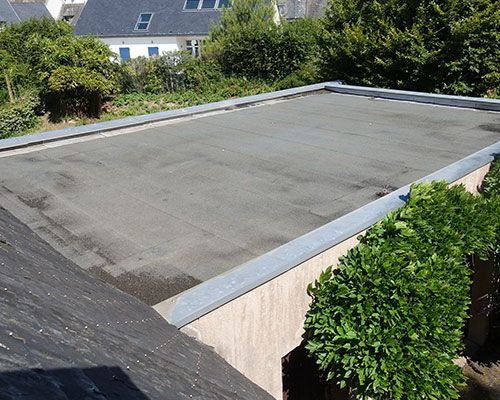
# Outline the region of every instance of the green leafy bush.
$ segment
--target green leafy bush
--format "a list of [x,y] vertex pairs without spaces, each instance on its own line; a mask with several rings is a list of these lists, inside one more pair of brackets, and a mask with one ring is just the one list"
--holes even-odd
[[319,50],[317,38],[321,29],[318,21],[306,18],[292,23],[284,21],[277,23],[275,16],[275,9],[272,2],[265,0],[239,0],[233,2],[232,8],[223,10],[220,24],[213,27],[210,32],[208,40],[203,44],[202,54],[205,59],[215,60],[219,64],[226,75],[234,75],[271,82],[275,82],[300,69],[315,58]]
[[490,170],[486,175],[483,182],[482,187],[482,193],[484,197],[490,198],[494,196],[500,196],[500,162],[498,158],[492,164]]
[[353,84],[465,95],[490,96],[499,96],[500,78],[500,64],[498,60],[500,45],[500,2],[487,0],[425,0],[409,1],[389,0],[381,2],[376,0],[331,0],[325,19],[326,34],[322,43],[322,71],[325,79],[341,79]]
[[40,122],[37,112],[40,105],[38,96],[32,95],[27,95],[20,98],[13,103],[10,103],[0,108],[0,139],[21,134],[38,126]]
[[[27,90],[34,93],[39,93],[44,106],[55,115],[87,115],[94,116],[99,114],[102,99],[110,94],[115,86],[114,70],[111,58],[113,54],[106,45],[97,39],[90,37],[78,37],[73,34],[72,29],[68,24],[47,19],[35,19],[25,22],[12,24],[0,32],[0,52],[1,58],[0,69],[6,79],[1,81],[9,82],[16,96]],[[8,53],[8,60],[4,55]]]
[[341,258],[337,270],[327,269],[309,289],[312,301],[304,326],[309,334],[307,348],[327,377],[343,386],[349,386],[356,397],[364,399],[404,399],[413,400],[458,398],[457,389],[464,381],[460,368],[453,363],[462,347],[461,341],[464,323],[468,313],[471,270],[466,259],[473,254],[485,258],[494,249],[499,222],[494,206],[484,198],[467,193],[463,186],[448,187],[445,182],[413,185],[407,205],[389,215],[369,229],[358,245]]

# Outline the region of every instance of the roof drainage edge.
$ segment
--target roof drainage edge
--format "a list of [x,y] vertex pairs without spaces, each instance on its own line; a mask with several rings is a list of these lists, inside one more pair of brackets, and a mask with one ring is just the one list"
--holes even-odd
[[471,97],[448,95],[398,90],[346,85],[335,82],[325,84],[325,89],[337,93],[365,96],[403,101],[407,101],[428,104],[466,108],[470,108],[491,111],[500,111],[500,100],[487,98]]
[[135,127],[148,124],[216,111],[228,110],[260,103],[267,101],[302,95],[321,90],[324,90],[327,83],[316,84],[271,92],[194,106],[143,115],[129,117],[91,124],[57,130],[40,132],[35,134],[13,137],[4,139],[0,139],[0,152],[22,148],[51,142],[107,132],[120,129]]
[[[355,236],[383,218],[388,212],[393,211],[403,206],[408,198],[410,185],[407,185],[385,196],[355,210],[275,249],[181,293],[154,306],[156,310],[170,323],[180,328],[242,295],[271,280],[313,257],[351,237]],[[429,182],[435,180],[444,180],[448,182],[453,182],[463,177],[493,161],[494,157],[500,153],[500,141],[414,182]]]
[[239,98],[143,115],[135,116],[58,130],[48,131],[22,136],[0,139],[0,152],[12,150],[57,141],[128,128],[189,116],[253,105],[267,101],[302,95],[321,90],[328,90],[336,93],[366,96],[447,106],[461,107],[495,111],[500,111],[500,100],[481,98],[454,96],[386,89],[375,88],[347,85],[337,82],[324,82],[315,84]]

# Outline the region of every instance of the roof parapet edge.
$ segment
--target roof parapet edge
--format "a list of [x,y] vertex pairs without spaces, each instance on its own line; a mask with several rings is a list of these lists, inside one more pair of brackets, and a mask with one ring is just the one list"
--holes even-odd
[[336,93],[356,95],[395,100],[446,106],[477,109],[489,111],[500,111],[500,100],[486,98],[459,96],[398,90],[346,85],[335,82],[325,84],[325,89]]
[[[409,194],[410,184],[351,212],[273,250],[183,292],[178,295],[157,304],[154,307],[168,322],[180,328],[282,274],[326,250],[363,231],[384,217],[388,212],[398,209],[405,204]],[[415,183],[437,180],[444,180],[451,183],[493,161],[495,155],[500,154],[500,141],[485,148],[416,181]]]

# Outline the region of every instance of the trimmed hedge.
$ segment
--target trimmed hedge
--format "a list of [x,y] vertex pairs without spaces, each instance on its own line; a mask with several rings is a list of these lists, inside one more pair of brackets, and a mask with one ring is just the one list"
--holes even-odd
[[338,270],[327,269],[308,289],[312,302],[306,317],[305,328],[308,334],[307,348],[328,380],[334,380],[342,387],[349,386],[354,396],[361,399],[452,399],[458,397],[458,387],[465,382],[460,368],[453,363],[462,348],[462,335],[470,301],[469,297],[472,271],[467,262],[473,254],[486,259],[495,248],[499,226],[498,209],[498,196],[493,200],[470,194],[461,186],[449,187],[444,181],[428,184],[412,185],[408,205],[388,215],[360,238],[360,243],[339,260]]
[[28,130],[34,128],[39,125],[40,120],[36,112],[40,105],[40,101],[36,95],[30,95],[19,99],[14,103],[8,104],[0,109],[0,139],[5,138],[23,133]]

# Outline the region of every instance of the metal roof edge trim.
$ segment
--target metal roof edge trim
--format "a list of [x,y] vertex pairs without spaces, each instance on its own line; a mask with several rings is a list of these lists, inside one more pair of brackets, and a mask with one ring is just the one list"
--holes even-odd
[[74,127],[57,130],[40,132],[34,134],[0,139],[0,152],[11,150],[57,141],[107,132],[115,130],[134,127],[188,116],[199,115],[210,112],[225,110],[257,104],[267,101],[290,97],[320,90],[324,90],[327,83],[320,83],[311,85],[260,94],[194,106],[160,112],[130,117]]
[[420,92],[397,90],[347,85],[337,83],[326,83],[325,89],[336,93],[357,95],[404,101],[408,101],[420,103],[466,108],[470,108],[491,111],[500,111],[500,100],[484,98],[459,96],[438,94]]
[[[409,193],[410,185],[407,185],[385,196],[355,210],[275,249],[183,292],[178,295],[157,304],[154,307],[168,322],[180,328],[290,270],[313,257],[351,237],[355,236],[383,218],[388,212],[396,210],[405,204]],[[429,182],[435,180],[444,180],[451,183],[467,175],[492,161],[496,155],[500,154],[500,141],[414,182]]]

